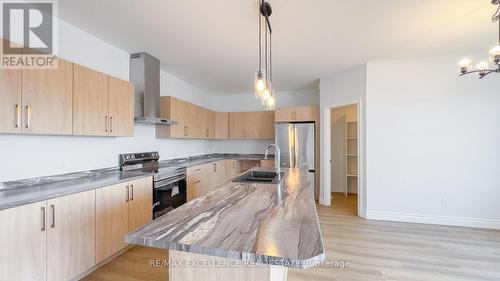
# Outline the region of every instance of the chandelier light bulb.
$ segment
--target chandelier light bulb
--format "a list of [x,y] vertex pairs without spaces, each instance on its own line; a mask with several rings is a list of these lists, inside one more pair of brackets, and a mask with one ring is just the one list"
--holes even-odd
[[270,96],[267,102],[267,109],[270,110],[274,110],[275,106],[275,98],[273,94],[272,96]]
[[459,71],[461,74],[465,74],[466,73],[470,70],[472,63],[472,62],[469,58],[465,58],[461,60],[458,65],[459,65]]
[[499,44],[490,51],[490,60],[498,65],[499,63],[500,65],[500,44]]
[[489,63],[485,61],[478,63],[476,67],[479,72],[478,73],[480,77],[482,77],[486,74],[488,69],[489,69]]

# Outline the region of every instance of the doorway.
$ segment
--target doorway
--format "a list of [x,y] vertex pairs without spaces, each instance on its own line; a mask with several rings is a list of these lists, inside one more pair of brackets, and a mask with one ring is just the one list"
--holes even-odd
[[345,206],[347,210],[351,210],[356,213],[353,215],[358,215],[358,211],[359,171],[358,172],[359,155],[358,150],[359,144],[358,131],[359,133],[358,108],[357,104],[350,104],[342,106],[330,108],[330,122],[331,130],[330,143],[331,161],[330,170],[331,178],[330,185],[332,205],[336,207],[341,206]]

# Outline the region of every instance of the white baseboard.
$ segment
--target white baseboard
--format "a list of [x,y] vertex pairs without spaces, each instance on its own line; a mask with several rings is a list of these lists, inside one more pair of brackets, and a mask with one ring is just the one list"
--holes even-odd
[[365,218],[371,220],[379,220],[390,221],[403,222],[418,223],[427,224],[444,225],[451,226],[470,227],[475,228],[498,229],[500,230],[500,220],[493,220],[477,218],[462,218],[458,217],[438,216],[428,215],[412,214],[391,212],[371,211],[365,211]]
[[367,211],[363,209],[360,209],[358,213],[358,215],[359,217],[367,219]]

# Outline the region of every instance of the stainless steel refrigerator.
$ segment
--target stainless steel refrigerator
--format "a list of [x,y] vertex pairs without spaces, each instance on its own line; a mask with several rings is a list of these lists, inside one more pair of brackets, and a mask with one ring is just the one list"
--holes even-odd
[[313,184],[314,188],[315,158],[315,123],[284,123],[280,122],[275,124],[275,142],[279,147],[281,151],[280,155],[281,157],[281,161],[280,166],[284,168],[299,168],[308,170],[312,174]]

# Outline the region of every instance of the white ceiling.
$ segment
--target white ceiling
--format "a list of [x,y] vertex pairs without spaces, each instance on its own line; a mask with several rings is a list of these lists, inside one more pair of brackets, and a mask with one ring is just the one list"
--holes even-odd
[[[464,54],[484,52],[486,58],[489,47],[496,45],[496,26],[490,22],[495,8],[486,0],[270,0],[274,10],[271,19],[273,30],[273,50],[275,65],[274,88],[280,91],[291,91],[317,87],[319,77],[368,61],[375,60],[456,54],[457,58]],[[233,94],[253,91],[253,77],[257,67],[257,0],[61,0],[59,10],[62,19],[128,52],[146,51],[159,58],[168,72],[213,94]],[[455,71],[455,65],[450,65],[450,71]]]

